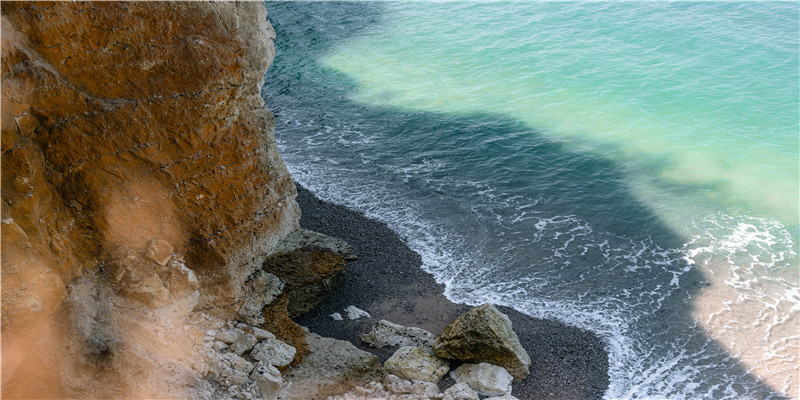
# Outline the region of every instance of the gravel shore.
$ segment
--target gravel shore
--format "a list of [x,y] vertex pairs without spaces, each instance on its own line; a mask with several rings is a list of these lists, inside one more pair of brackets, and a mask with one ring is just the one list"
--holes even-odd
[[[442,295],[444,286],[436,283],[432,276],[421,269],[421,257],[405,245],[400,238],[383,223],[368,218],[344,207],[319,200],[309,191],[297,184],[298,194],[297,200],[302,210],[301,227],[345,240],[353,246],[359,259],[348,263],[346,268],[347,280],[346,284],[305,315],[295,319],[298,323],[321,335],[349,341],[362,349],[376,354],[383,363],[395,349],[374,349],[361,344],[357,335],[369,331],[374,323],[382,319],[403,325],[420,327],[437,335],[445,325],[471,307],[450,302]],[[532,360],[531,375],[521,382],[514,382],[513,394],[520,399],[600,399],[608,386],[608,357],[601,340],[590,332],[549,320],[535,319],[505,307],[497,307],[512,320],[514,329]],[[342,313],[350,304],[370,313],[372,318],[337,321],[328,316],[335,312]],[[439,386],[448,386],[453,383],[448,376]]]

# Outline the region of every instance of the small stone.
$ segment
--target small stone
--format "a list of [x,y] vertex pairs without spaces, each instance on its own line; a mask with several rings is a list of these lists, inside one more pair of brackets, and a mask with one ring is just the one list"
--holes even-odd
[[435,383],[439,381],[449,370],[448,362],[437,357],[422,348],[405,346],[397,350],[384,364],[386,371],[397,376],[405,379],[427,381]]
[[229,330],[223,331],[217,333],[214,338],[225,343],[231,344],[235,342],[244,332],[238,329],[233,329]]
[[414,381],[410,393],[418,397],[429,398],[435,398],[439,393],[439,387],[435,384],[431,382],[421,381]]
[[259,341],[267,339],[275,339],[275,335],[270,332],[261,328],[253,327],[252,329],[252,333],[255,337]]
[[224,386],[236,385],[240,385],[248,381],[248,376],[253,369],[254,365],[236,354],[229,352],[224,352],[217,355],[210,364],[210,372],[212,376],[219,383]]
[[264,362],[259,362],[255,367],[249,377],[256,382],[262,399],[273,400],[277,399],[281,389],[282,377],[279,371],[273,366]]
[[330,315],[330,317],[334,320],[342,321],[343,319],[342,315],[340,313],[336,312]]
[[494,397],[488,397],[483,400],[520,400],[515,397],[509,394],[506,394],[506,395]]
[[214,330],[206,330],[205,333],[205,335],[212,337],[213,337],[218,333]]
[[383,383],[387,390],[392,392],[396,394],[411,393],[412,391],[412,382],[403,379],[395,375],[389,374],[384,378]]
[[363,317],[367,318],[371,318],[370,314],[367,312],[356,307],[351,305],[345,311],[347,315],[348,319],[353,320],[358,319]]
[[146,256],[152,260],[163,266],[167,264],[172,257],[174,249],[172,245],[163,239],[153,238],[148,243],[146,252]]
[[244,334],[239,337],[235,342],[230,345],[230,349],[238,355],[242,355],[247,351],[253,348],[257,341],[254,335],[248,334]]
[[466,384],[462,383],[458,383],[444,391],[443,400],[479,400],[479,395],[471,388]]
[[486,363],[480,363],[478,364],[464,364],[458,367],[452,374],[455,381],[460,383],[462,382],[467,384],[481,395],[488,396],[499,396],[511,393],[513,377],[502,367]]
[[213,348],[218,351],[220,351],[224,349],[229,347],[228,344],[225,343],[220,341],[214,341],[213,344]]
[[434,335],[429,332],[417,327],[407,327],[384,320],[381,320],[375,324],[370,332],[359,336],[362,342],[372,347],[378,348],[388,346],[411,346],[429,348],[433,345],[434,339]]
[[296,349],[290,345],[276,339],[267,339],[255,345],[250,355],[256,360],[266,362],[272,365],[280,367],[288,365],[293,360],[296,353]]

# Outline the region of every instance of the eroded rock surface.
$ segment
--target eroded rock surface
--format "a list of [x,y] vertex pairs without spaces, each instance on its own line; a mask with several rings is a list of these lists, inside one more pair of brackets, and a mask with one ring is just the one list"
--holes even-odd
[[[62,361],[82,356],[80,346],[66,346],[58,341],[70,332],[60,332],[67,317],[63,301],[74,289],[67,289],[78,275],[101,272],[91,283],[112,291],[110,296],[82,302],[106,310],[95,315],[113,324],[121,306],[103,306],[112,297],[121,304],[131,298],[130,307],[175,308],[170,317],[175,321],[194,307],[219,317],[232,317],[240,307],[246,281],[280,239],[297,229],[296,191],[274,143],[272,118],[259,94],[263,76],[274,55],[272,30],[262,3],[166,2],[4,2],[2,8],[2,390],[3,396],[43,397],[72,396],[91,385],[102,386],[102,378],[95,383],[66,378]],[[136,345],[125,337],[131,330],[109,329],[116,335],[107,342],[125,344],[98,350],[112,366]],[[146,356],[134,367],[157,383],[160,369],[148,367]],[[168,269],[176,253],[184,255],[183,268]],[[152,367],[167,353],[153,349]],[[108,364],[101,368],[93,360],[81,367],[114,370]],[[92,394],[114,397],[119,394],[110,390]],[[34,354],[45,345],[59,349]],[[175,391],[158,395],[184,397]],[[140,317],[154,318],[145,309]],[[160,326],[155,320],[141,326]]]
[[343,285],[345,280],[345,262],[343,257],[331,250],[315,246],[309,246],[271,255],[263,262],[262,269],[267,272],[275,275],[285,283],[284,291],[288,299],[288,312],[290,317],[298,316],[308,311],[320,302],[333,290]]

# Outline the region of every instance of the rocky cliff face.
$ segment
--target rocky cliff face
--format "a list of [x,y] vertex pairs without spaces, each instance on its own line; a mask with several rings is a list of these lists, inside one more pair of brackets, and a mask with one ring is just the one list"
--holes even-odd
[[[178,302],[219,317],[231,317],[240,306],[243,284],[282,237],[296,229],[299,210],[294,200],[296,191],[274,144],[272,118],[259,95],[264,74],[274,55],[272,30],[262,3],[160,2],[88,2],[84,3],[2,2],[2,311],[3,395],[37,349],[47,342],[57,349],[60,335],[78,329],[92,342],[98,320],[113,320],[113,307],[103,301],[127,290],[129,297],[154,309]],[[110,345],[101,343],[93,348],[101,355]],[[199,300],[190,296],[199,286]]]

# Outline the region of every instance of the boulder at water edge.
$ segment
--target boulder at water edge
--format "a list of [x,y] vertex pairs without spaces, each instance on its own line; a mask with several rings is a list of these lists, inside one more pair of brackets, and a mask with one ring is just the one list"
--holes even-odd
[[469,311],[458,317],[445,327],[434,343],[433,350],[438,357],[457,360],[469,363],[478,363],[485,362],[490,364],[499,365],[507,369],[516,380],[521,380],[528,376],[531,363],[529,356],[520,343],[518,337],[513,331],[510,319],[499,311],[491,304],[484,304]]

